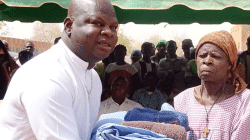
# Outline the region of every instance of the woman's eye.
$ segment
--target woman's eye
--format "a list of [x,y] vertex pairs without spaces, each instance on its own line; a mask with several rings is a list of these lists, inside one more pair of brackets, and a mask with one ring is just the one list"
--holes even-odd
[[206,55],[204,54],[199,54],[198,56],[202,58],[206,57]]
[[212,57],[216,58],[220,58],[222,56],[215,54],[213,54]]
[[94,22],[92,23],[98,26],[100,26],[103,25],[99,22]]

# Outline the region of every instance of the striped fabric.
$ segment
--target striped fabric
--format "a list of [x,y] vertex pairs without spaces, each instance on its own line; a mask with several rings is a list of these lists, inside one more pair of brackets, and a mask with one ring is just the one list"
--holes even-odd
[[[250,90],[246,88],[241,94],[233,96],[225,100],[215,104],[210,113],[209,117],[208,128],[210,132],[207,137],[212,140],[249,140],[250,138]],[[206,115],[205,107],[198,102],[195,98],[193,94],[194,92],[194,88],[190,88],[177,95],[174,99],[174,105],[176,110],[180,112],[186,113],[188,115],[189,125],[192,130],[188,132],[187,139],[195,139],[203,138],[203,134],[202,130],[206,127],[206,119],[207,113]],[[209,110],[212,106],[206,106],[206,109]]]

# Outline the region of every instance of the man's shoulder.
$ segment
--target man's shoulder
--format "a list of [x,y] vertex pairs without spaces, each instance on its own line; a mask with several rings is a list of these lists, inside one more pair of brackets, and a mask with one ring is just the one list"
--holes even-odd
[[159,65],[161,63],[165,63],[168,59],[169,58],[165,57],[161,59],[160,58]]
[[243,51],[239,56],[239,60],[241,58],[243,58],[247,56],[247,51]]
[[126,70],[133,75],[137,72],[138,72],[137,68],[133,65],[127,63],[123,66],[126,67]]
[[136,67],[138,67],[140,65],[140,61],[135,62],[137,63],[131,64],[132,65]]
[[137,94],[143,93],[141,94],[148,92],[143,88],[139,89],[134,92]]
[[113,99],[111,98],[113,97],[110,97],[100,103],[100,107],[102,108],[106,108],[108,104],[110,105],[114,103]]
[[117,65],[115,62],[113,63],[111,63],[107,66],[105,71],[108,73],[112,72],[111,71],[115,70],[115,69]]
[[159,89],[156,88],[154,91],[154,93],[158,94],[162,94]]

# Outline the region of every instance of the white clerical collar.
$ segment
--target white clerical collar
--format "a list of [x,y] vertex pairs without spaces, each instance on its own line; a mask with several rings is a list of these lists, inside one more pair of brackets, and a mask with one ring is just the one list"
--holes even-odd
[[88,67],[89,63],[81,59],[70,50],[63,41],[61,38],[58,43],[59,44],[62,46],[66,53],[69,57],[71,59],[72,63],[78,70],[82,70],[86,71]]

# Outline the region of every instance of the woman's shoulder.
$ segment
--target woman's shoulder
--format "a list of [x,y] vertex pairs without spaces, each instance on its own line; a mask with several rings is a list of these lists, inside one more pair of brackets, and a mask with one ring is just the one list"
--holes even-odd
[[182,92],[175,96],[174,100],[182,100],[186,98],[190,98],[191,96],[189,95],[193,95],[195,87],[190,87],[192,88],[189,88],[183,91]]
[[245,103],[250,104],[250,89],[246,89],[242,91],[243,92],[238,95],[240,97],[240,101],[243,103]]
[[176,96],[174,98],[174,106],[176,110],[181,112],[185,112],[185,108],[188,106],[189,102],[193,100],[192,98],[194,98],[194,91],[195,87],[191,87],[193,88],[189,88],[183,91]]

